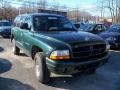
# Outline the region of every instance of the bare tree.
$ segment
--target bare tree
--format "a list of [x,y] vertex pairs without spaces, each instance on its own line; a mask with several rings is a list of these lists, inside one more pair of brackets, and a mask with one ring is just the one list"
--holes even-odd
[[120,0],[101,0],[103,1],[99,0],[101,3],[101,8],[100,6],[101,10],[101,17],[102,17],[104,13],[103,10],[108,9],[110,13],[111,19],[112,17],[112,22],[117,23],[118,21],[118,16],[120,8],[120,3],[119,5],[120,1]]
[[0,18],[4,19],[2,18],[7,19],[9,14],[7,14],[11,12],[10,8],[11,10],[11,8],[10,4],[3,0],[0,0],[1,12],[2,17]]
[[50,9],[53,10],[59,11],[58,10],[60,9],[60,5],[58,1],[54,0],[53,0],[51,4],[51,5]]
[[90,13],[84,11],[80,11],[79,8],[74,8],[74,9],[68,12],[69,19],[75,22],[77,22],[84,21],[82,22],[87,21],[93,19],[90,17],[92,17]]
[[39,8],[44,9],[46,9],[48,2],[47,0],[38,0]]
[[117,0],[116,5],[117,3],[116,8],[116,12],[117,10],[116,16],[117,14],[116,18],[117,17],[116,19],[119,24],[120,22],[120,0]]
[[100,5],[99,3],[100,7],[99,5],[101,16],[101,20],[104,16],[104,8],[105,10],[104,6],[105,2],[106,1],[103,0],[99,1]]

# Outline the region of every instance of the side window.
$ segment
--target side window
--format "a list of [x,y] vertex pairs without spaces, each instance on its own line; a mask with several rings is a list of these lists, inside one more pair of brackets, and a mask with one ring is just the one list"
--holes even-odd
[[103,25],[101,25],[103,31],[107,30],[105,29],[107,28]]
[[102,31],[102,29],[101,25],[97,25],[95,28],[96,31]]
[[70,21],[64,18],[61,18],[61,22],[64,28],[71,28],[72,30],[73,26],[70,22],[68,22]]
[[28,26],[27,30],[31,30],[32,25],[32,21],[30,17],[26,17],[25,20],[25,22],[23,22],[28,24]]

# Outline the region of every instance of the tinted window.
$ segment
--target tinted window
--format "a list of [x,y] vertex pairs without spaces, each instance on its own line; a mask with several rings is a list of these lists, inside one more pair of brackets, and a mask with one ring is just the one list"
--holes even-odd
[[34,21],[34,29],[37,31],[49,31],[47,30],[51,31],[55,31],[53,30],[57,31],[55,30],[64,31],[69,30],[67,31],[71,30],[75,30],[73,27],[73,25],[70,21],[63,17],[51,16],[35,16],[34,19],[33,23]]
[[0,26],[11,26],[11,23],[9,22],[0,22]]

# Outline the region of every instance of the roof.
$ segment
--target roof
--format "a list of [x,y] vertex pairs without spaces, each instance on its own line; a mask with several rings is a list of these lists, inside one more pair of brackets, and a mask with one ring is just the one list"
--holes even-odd
[[87,23],[89,26],[89,24],[92,25],[102,25],[104,23]]
[[7,20],[0,20],[0,22],[10,22]]
[[120,24],[114,24],[112,25],[110,26],[112,27],[120,27]]
[[54,14],[42,13],[31,13],[27,14],[22,14],[18,16],[25,16],[23,15],[27,16],[25,15],[30,16],[52,16],[61,17],[65,17],[61,15]]

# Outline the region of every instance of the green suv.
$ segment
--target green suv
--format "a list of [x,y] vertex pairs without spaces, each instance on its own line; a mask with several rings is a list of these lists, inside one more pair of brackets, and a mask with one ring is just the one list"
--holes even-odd
[[97,68],[103,65],[108,61],[109,55],[109,47],[110,47],[103,39],[96,35],[91,34],[86,32],[77,31],[77,28],[67,19],[63,16],[53,14],[37,13],[32,13],[34,14],[29,14],[19,15],[14,21],[11,34],[11,40],[13,43],[13,51],[15,55],[19,55],[21,49],[26,55],[31,56],[35,63],[35,68],[36,76],[39,81],[43,83],[47,83],[49,81],[50,77],[50,72],[53,72],[57,74],[64,74],[62,75],[69,74],[74,74],[83,71],[95,72]]

